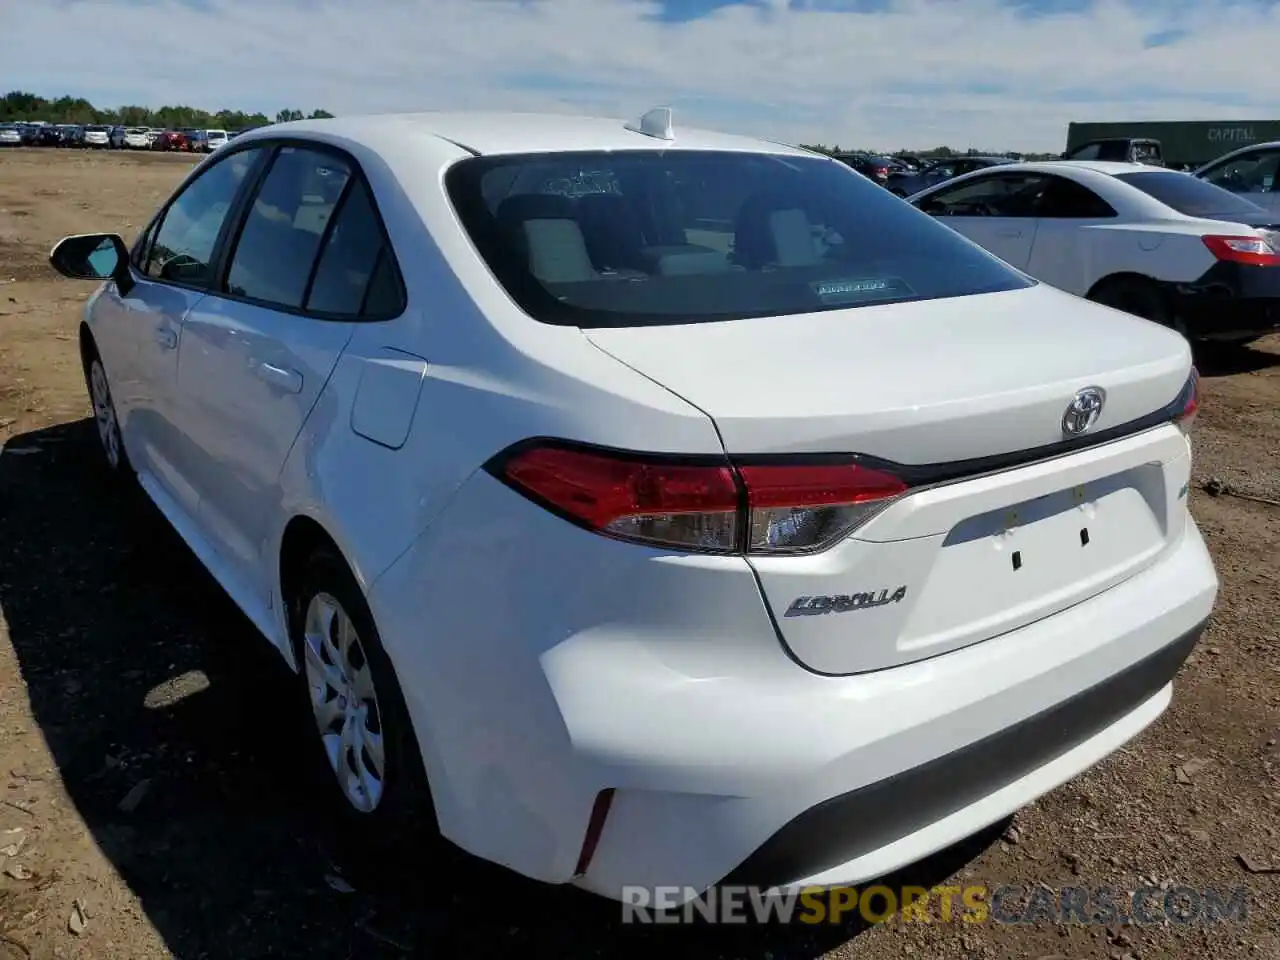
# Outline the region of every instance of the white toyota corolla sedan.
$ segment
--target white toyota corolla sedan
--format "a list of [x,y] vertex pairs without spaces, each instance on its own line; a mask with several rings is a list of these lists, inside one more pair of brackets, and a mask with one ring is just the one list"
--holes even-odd
[[621,897],[626,884],[702,890],[723,880],[781,887],[859,882],[921,858],[993,823],[1096,763],[1156,719],[1215,602],[1218,578],[1188,509],[1189,425],[1200,399],[1187,341],[1173,331],[1038,283],[839,163],[789,146],[676,127],[662,108],[635,122],[528,115],[411,115],[294,122],[247,133],[197,166],[129,248],[114,234],[67,237],[50,257],[64,275],[105,281],[86,305],[79,347],[108,468],[139,484],[299,677],[299,709],[313,712],[315,760],[354,830],[395,844],[420,809],[459,847],[532,877]]

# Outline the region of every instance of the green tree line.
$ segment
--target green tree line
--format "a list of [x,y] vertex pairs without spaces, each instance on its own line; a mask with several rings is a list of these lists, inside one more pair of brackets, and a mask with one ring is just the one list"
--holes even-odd
[[327,118],[334,115],[319,108],[308,113],[298,109],[283,109],[272,118],[264,114],[225,109],[212,112],[188,106],[168,105],[157,108],[129,105],[112,108],[98,108],[84,98],[65,95],[51,100],[25,91],[12,91],[0,98],[0,122],[43,120],[52,123],[97,124],[114,124],[158,128],[206,128],[240,130],[293,120]]
[[[0,98],[0,122],[39,120],[55,123],[89,124],[93,123],[173,129],[180,128],[241,130],[294,120],[328,118],[334,115],[322,109],[307,112],[292,108],[279,110],[273,119],[264,114],[224,109],[212,112],[188,106],[168,105],[155,108],[133,105],[110,108],[97,108],[86,99],[69,95],[48,99],[26,91],[12,91]],[[1056,154],[1016,154],[1009,151],[968,149],[959,151],[944,145],[923,151],[896,151],[924,158],[984,155],[1020,156],[1027,160],[1052,159]],[[819,144],[801,144],[803,148],[826,154],[857,152],[883,153],[875,150],[861,151]]]

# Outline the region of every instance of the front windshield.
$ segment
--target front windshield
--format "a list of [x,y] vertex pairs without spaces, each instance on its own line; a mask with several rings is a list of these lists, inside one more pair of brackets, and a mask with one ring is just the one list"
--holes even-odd
[[647,150],[591,153],[553,153],[468,159],[452,167],[446,179],[449,195],[468,233],[504,288],[529,315],[547,323],[590,327],[733,320],[755,316],[791,315],[885,303],[961,296],[1027,287],[1032,281],[844,165],[824,158],[729,152]]

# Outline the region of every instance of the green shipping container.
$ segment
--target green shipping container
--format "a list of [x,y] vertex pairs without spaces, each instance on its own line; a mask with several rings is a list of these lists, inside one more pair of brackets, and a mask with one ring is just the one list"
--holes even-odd
[[1280,120],[1218,121],[1073,122],[1069,124],[1066,151],[1093,140],[1120,137],[1151,138],[1161,142],[1165,163],[1199,166],[1236,149],[1252,144],[1280,140]]

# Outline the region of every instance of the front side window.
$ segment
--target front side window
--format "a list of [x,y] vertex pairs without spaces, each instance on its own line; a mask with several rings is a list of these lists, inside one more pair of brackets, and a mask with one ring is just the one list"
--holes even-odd
[[502,286],[529,315],[549,323],[586,327],[682,323],[800,314],[880,303],[960,296],[1026,287],[1030,281],[840,163],[828,159],[747,153],[672,150],[545,154],[468,159],[452,167],[446,178],[447,189],[464,227]]
[[280,148],[252,203],[232,255],[226,281],[227,293],[291,309],[301,309],[329,219],[352,174],[347,163],[329,153],[298,147]]
[[263,154],[259,148],[237,152],[205,170],[172,201],[164,214],[143,264],[143,272],[152,278],[197,286],[207,284],[211,278],[212,257],[221,229],[235,197],[246,176]]
[[925,212],[934,216],[997,217],[1035,217],[1035,203],[1046,185],[1046,178],[1038,174],[994,174],[978,177],[939,191],[921,200],[919,206]]
[[1251,216],[1262,212],[1261,208],[1251,202],[1205,180],[1184,173],[1162,170],[1152,170],[1142,172],[1116,174],[1117,179],[1135,187],[1174,210],[1187,216],[1212,218],[1230,215]]
[[1280,150],[1272,149],[1247,153],[1227,161],[1201,174],[1201,179],[1234,193],[1279,191],[1276,181],[1280,166]]

